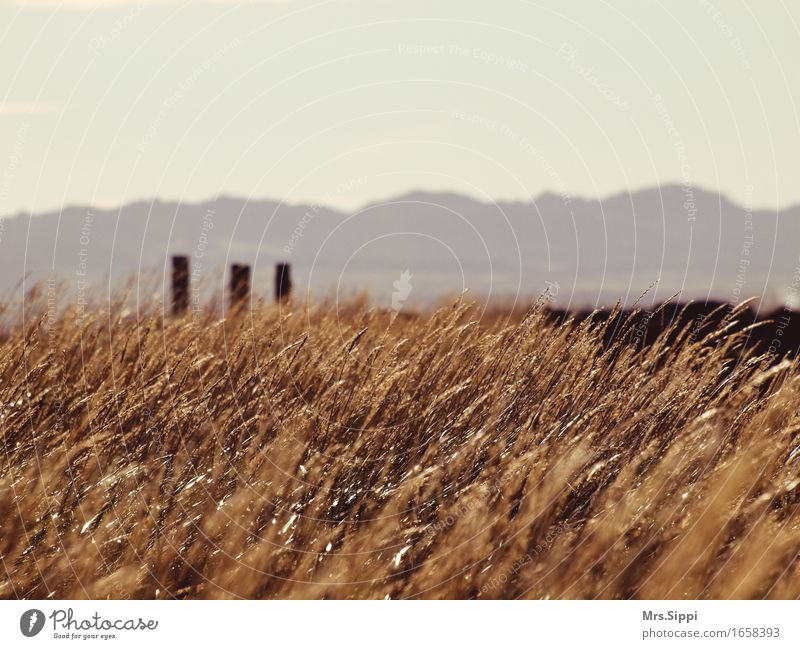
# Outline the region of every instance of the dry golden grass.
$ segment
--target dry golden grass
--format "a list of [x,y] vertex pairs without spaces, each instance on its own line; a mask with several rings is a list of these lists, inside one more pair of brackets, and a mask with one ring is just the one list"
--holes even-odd
[[40,298],[31,297],[26,326],[13,326],[0,344],[0,413],[4,458],[0,480],[0,598],[321,598],[779,598],[800,596],[798,498],[800,494],[800,371],[795,361],[772,366],[747,355],[743,334],[682,332],[678,342],[668,347],[665,339],[641,351],[625,343],[604,350],[601,329],[587,324],[555,326],[538,309],[507,323],[462,305],[394,318],[360,300],[338,305],[259,306],[222,321],[208,312],[181,319],[127,315],[120,302],[81,321],[71,309],[55,315]]

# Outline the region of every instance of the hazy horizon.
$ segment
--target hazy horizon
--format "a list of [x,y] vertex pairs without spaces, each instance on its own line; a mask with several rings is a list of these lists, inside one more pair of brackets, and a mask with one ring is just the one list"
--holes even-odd
[[644,6],[631,0],[612,3],[511,2],[500,7],[450,0],[436,3],[345,0],[262,2],[102,2],[91,0],[0,1],[0,54],[7,63],[0,70],[0,139],[8,144],[0,159],[0,214],[47,211],[74,204],[112,206],[156,198],[195,203],[217,195],[281,198],[291,203],[324,203],[344,211],[415,189],[466,194],[482,200],[524,201],[546,192],[595,199],[654,185],[681,184],[719,191],[735,203],[773,210],[800,203],[795,174],[800,125],[795,99],[800,83],[800,69],[784,62],[798,60],[800,9],[781,2],[760,7],[695,0]]
[[[492,198],[446,188],[434,188],[412,187],[383,196],[377,196],[350,207],[340,205],[333,201],[329,203],[323,199],[318,201],[284,200],[277,196],[245,196],[226,192],[212,193],[205,197],[189,200],[166,196],[144,196],[119,203],[108,204],[76,202],[40,209],[32,212],[24,210],[0,215],[0,219],[8,219],[20,216],[38,216],[51,214],[74,208],[94,208],[106,212],[113,212],[132,205],[157,203],[190,206],[200,206],[227,199],[247,202],[264,203],[271,203],[293,207],[306,207],[317,205],[342,214],[357,212],[374,205],[389,203],[416,195],[451,197],[468,200],[486,205],[531,204],[542,198],[566,196],[572,201],[589,202],[598,200],[602,202],[620,197],[629,196],[651,191],[662,192],[681,188],[681,184],[676,182],[640,187],[635,189],[614,191],[598,197],[570,194],[564,195],[554,190],[545,189],[529,198]],[[716,195],[732,205],[745,208],[751,212],[780,212],[791,211],[800,206],[800,200],[780,206],[747,205],[724,193],[709,187],[695,186],[691,188],[698,193]]]
[[364,290],[374,295],[378,304],[391,299],[394,283],[406,270],[413,275],[407,303],[427,304],[467,289],[476,300],[528,300],[553,287],[552,301],[559,306],[609,306],[620,300],[631,305],[649,286],[648,301],[654,304],[680,292],[682,300],[714,299],[737,303],[751,296],[760,296],[763,304],[800,307],[797,242],[800,238],[800,206],[779,211],[754,209],[727,200],[713,192],[673,185],[588,202],[550,193],[527,203],[486,203],[458,194],[411,193],[348,212],[334,210],[325,205],[284,203],[228,196],[201,203],[145,201],[103,211],[93,206],[68,207],[51,213],[4,220],[0,240],[3,250],[0,289],[12,290],[20,277],[31,272],[30,281],[55,276],[66,279],[67,292],[82,296],[89,284],[111,290],[140,275],[142,287],[160,277],[166,282],[170,255],[189,255],[194,282],[224,292],[228,265],[241,262],[253,268],[253,295],[269,295],[275,262],[290,262],[297,294],[337,298]]

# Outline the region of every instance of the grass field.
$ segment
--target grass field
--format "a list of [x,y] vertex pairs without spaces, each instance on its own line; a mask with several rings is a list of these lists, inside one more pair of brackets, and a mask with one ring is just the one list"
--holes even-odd
[[0,423],[4,454],[0,474],[0,598],[783,598],[800,596],[798,504],[800,497],[800,371],[797,362],[769,364],[748,354],[745,335],[687,327],[672,346],[663,340],[642,350],[624,342],[605,349],[600,325],[552,324],[540,309],[506,320],[457,303],[429,313],[390,315],[359,299],[337,305],[258,306],[221,321],[209,311],[176,319],[130,315],[120,303],[86,316],[70,309],[56,312],[44,295],[30,298],[24,327],[15,314],[0,344]]

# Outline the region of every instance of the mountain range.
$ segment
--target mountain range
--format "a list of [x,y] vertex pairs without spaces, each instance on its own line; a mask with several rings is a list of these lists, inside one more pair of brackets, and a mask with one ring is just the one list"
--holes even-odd
[[11,299],[41,278],[56,277],[63,292],[101,296],[121,283],[133,281],[141,298],[165,291],[171,254],[189,255],[194,286],[203,294],[220,294],[227,280],[225,270],[232,262],[252,265],[254,295],[270,299],[274,263],[290,262],[295,294],[332,297],[367,291],[378,304],[390,306],[397,279],[403,277],[409,304],[434,302],[439,296],[460,294],[465,289],[475,300],[528,301],[547,289],[558,307],[606,306],[620,300],[629,305],[650,287],[644,302],[651,305],[680,292],[682,300],[712,299],[736,302],[750,296],[761,296],[765,302],[800,306],[800,206],[770,211],[737,206],[718,193],[671,184],[594,200],[544,194],[529,202],[482,202],[463,195],[419,191],[372,203],[347,214],[324,206],[224,197],[201,203],[140,201],[113,210],[74,205],[55,212],[6,216],[0,228],[0,290]]

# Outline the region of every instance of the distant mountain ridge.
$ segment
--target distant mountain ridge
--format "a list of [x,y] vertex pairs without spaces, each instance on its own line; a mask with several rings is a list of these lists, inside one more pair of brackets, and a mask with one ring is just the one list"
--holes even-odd
[[171,254],[190,255],[195,285],[217,294],[225,288],[224,268],[233,262],[253,265],[255,294],[269,298],[274,262],[290,261],[296,291],[318,296],[368,291],[379,304],[390,304],[393,284],[407,268],[411,274],[408,304],[431,301],[444,294],[457,294],[468,288],[475,299],[529,299],[549,288],[558,307],[607,305],[621,299],[630,305],[649,286],[659,281],[644,301],[651,304],[681,291],[684,299],[738,300],[755,294],[769,301],[800,305],[800,205],[777,211],[751,211],[713,192],[670,185],[591,200],[546,193],[532,201],[487,203],[460,194],[414,191],[346,213],[322,206],[223,197],[195,204],[143,200],[110,210],[75,205],[56,212],[5,218],[0,244],[0,289],[7,294],[26,273],[26,285],[47,276],[62,278],[67,291],[111,285],[139,276],[149,278],[148,290],[163,290]]

